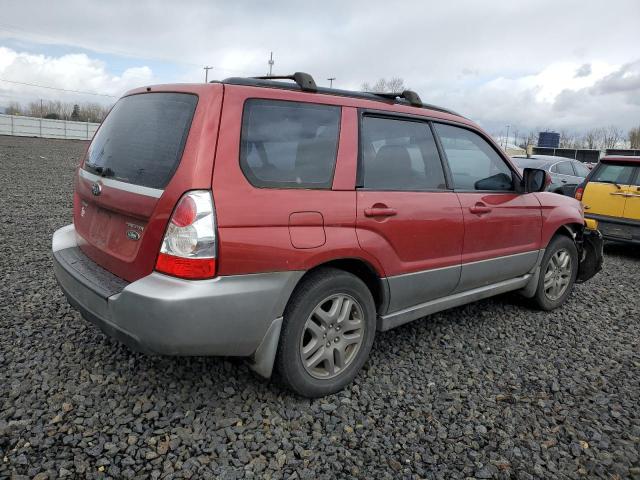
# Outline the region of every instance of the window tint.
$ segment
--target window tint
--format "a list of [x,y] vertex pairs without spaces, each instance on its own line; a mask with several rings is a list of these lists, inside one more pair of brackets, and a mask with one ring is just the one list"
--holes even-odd
[[505,162],[489,144],[477,134],[467,129],[443,124],[436,124],[436,130],[439,136],[447,158],[453,177],[455,189],[474,190],[493,190],[502,191],[513,190],[513,174]]
[[361,136],[362,168],[361,175],[363,187],[369,189],[405,191],[418,190],[447,189],[442,166],[433,136],[428,123],[366,116],[362,120]]
[[577,162],[573,162],[574,169],[576,173],[577,176],[582,177],[586,177],[590,172],[590,170],[585,166],[581,163],[576,161]]
[[561,162],[555,165],[556,169],[556,172],[562,175],[574,176],[575,174],[571,164],[571,162]]
[[608,163],[602,163],[594,174],[590,181],[595,182],[626,184],[630,183],[634,171],[634,167],[629,165],[612,164]]
[[147,93],[125,97],[118,101],[102,124],[89,147],[84,168],[89,171],[107,176],[117,180],[153,188],[164,188],[171,178],[180,160],[198,99],[196,95],[179,93]]
[[244,108],[241,143],[240,165],[246,177],[254,186],[272,188],[331,188],[337,151],[341,107],[282,101],[252,99],[247,101]]

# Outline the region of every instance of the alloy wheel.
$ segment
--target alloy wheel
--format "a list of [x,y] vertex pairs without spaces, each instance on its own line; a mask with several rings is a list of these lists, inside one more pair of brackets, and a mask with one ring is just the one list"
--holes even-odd
[[544,277],[544,290],[545,294],[550,300],[554,301],[560,298],[565,292],[569,286],[571,280],[572,270],[572,259],[567,249],[561,249],[554,253],[548,262]]
[[300,354],[304,368],[313,378],[324,379],[332,378],[338,375],[353,362],[363,341],[365,332],[365,324],[362,306],[351,296],[344,294],[335,294],[324,299],[316,306],[306,321],[300,342]]

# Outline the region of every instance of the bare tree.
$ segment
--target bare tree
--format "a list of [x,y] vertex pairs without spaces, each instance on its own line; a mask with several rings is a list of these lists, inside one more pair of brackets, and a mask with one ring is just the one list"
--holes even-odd
[[72,102],[64,102],[57,100],[49,100],[47,101],[36,101],[30,102],[25,108],[17,102],[10,102],[7,108],[5,109],[7,114],[49,118],[56,119],[73,120],[99,123],[103,121],[111,106],[88,102],[76,104]]
[[561,130],[560,134],[559,145],[560,148],[576,148],[576,135],[572,132],[565,130]]
[[372,85],[366,82],[361,85],[361,90],[366,91],[380,93],[400,93],[407,89],[404,84],[403,79],[398,77],[393,77],[388,80],[381,78]]
[[603,130],[603,147],[606,149],[611,148],[615,148],[620,141],[622,140],[623,136],[622,130],[618,127],[612,125],[602,130]]
[[640,126],[636,127],[629,130],[628,137],[630,144],[630,148],[633,149],[640,149]]
[[591,149],[600,149],[602,144],[602,133],[603,135],[602,129],[596,128],[592,128],[584,133],[582,137],[582,141],[584,148]]
[[22,108],[19,102],[10,102],[5,110],[5,113],[9,115],[21,115],[22,113]]

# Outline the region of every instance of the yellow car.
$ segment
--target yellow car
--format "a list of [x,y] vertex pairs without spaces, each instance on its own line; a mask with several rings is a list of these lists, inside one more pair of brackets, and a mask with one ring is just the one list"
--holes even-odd
[[583,202],[584,210],[584,215],[588,223],[592,223],[591,228],[598,228],[605,239],[640,244],[640,156],[611,156],[602,158],[597,166],[590,173],[583,183],[576,189],[575,198]]

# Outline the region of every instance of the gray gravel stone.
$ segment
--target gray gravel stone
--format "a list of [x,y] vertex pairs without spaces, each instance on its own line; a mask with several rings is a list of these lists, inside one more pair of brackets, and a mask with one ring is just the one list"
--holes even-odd
[[166,358],[140,355],[105,336],[68,305],[54,279],[49,249],[53,230],[71,222],[73,169],[86,148],[86,142],[0,137],[0,478],[180,478],[311,478],[441,479],[458,478],[640,478],[640,355],[638,345],[640,334],[640,248],[608,244],[604,271],[587,284],[577,286],[566,306],[549,313],[532,310],[517,295],[507,295],[448,311],[377,336],[371,357],[350,388],[331,397],[312,401],[293,396],[276,385],[259,380],[236,358]]

